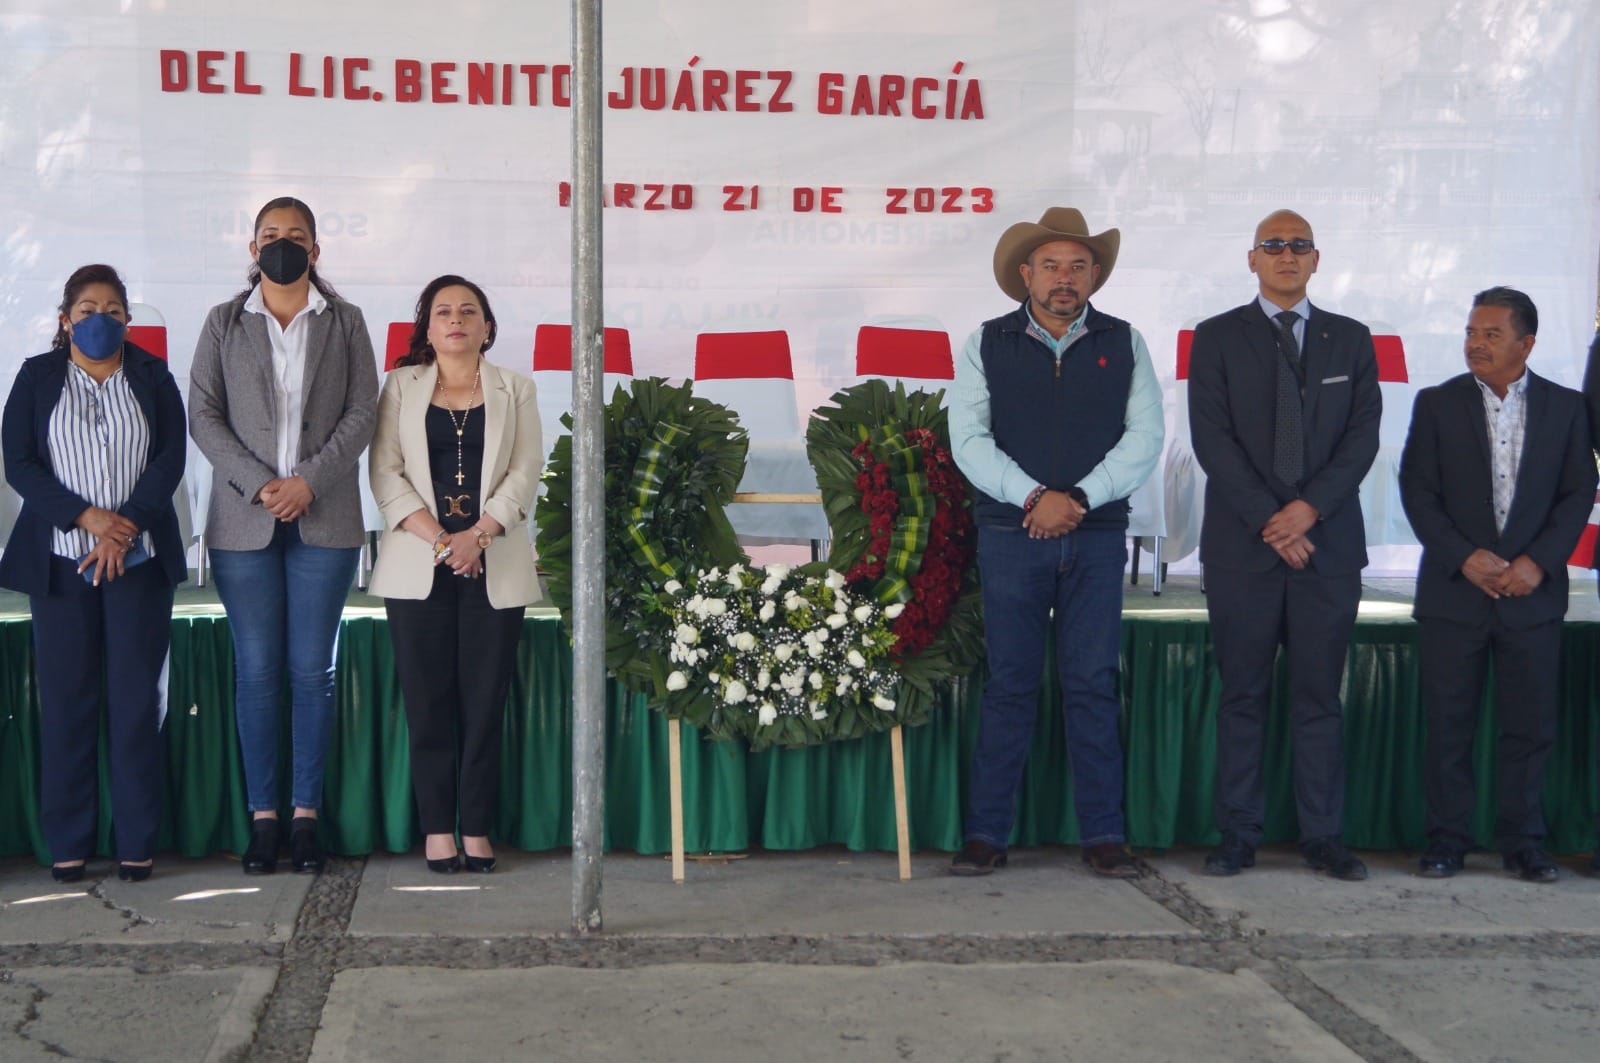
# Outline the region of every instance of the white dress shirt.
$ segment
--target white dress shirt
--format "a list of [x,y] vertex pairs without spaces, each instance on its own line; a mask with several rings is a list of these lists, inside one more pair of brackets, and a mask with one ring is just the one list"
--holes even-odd
[[1508,386],[1503,400],[1482,380],[1477,381],[1483,399],[1486,429],[1490,448],[1494,512],[1497,531],[1504,532],[1519,472],[1525,436],[1527,375],[1525,371],[1520,378]]
[[300,459],[299,448],[303,410],[308,314],[325,312],[328,303],[315,286],[310,287],[308,304],[284,328],[267,308],[258,284],[244,303],[243,310],[263,315],[272,347],[272,363],[275,398],[276,467],[280,477],[293,476]]

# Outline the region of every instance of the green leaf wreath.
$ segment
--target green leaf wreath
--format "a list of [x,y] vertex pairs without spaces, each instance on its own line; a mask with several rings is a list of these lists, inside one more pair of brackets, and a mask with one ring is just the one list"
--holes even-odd
[[[749,441],[732,410],[692,395],[692,382],[675,388],[656,377],[616,391],[605,409],[607,668],[627,687],[647,694],[655,707],[717,739],[747,738],[755,749],[771,744],[805,746],[925,722],[936,686],[968,671],[983,652],[969,494],[950,457],[942,394],[909,393],[874,380],[840,392],[812,418],[806,441],[835,541],[828,562],[751,570],[725,514],[744,469]],[[541,564],[552,599],[569,621],[572,601],[571,438],[565,435],[553,450],[535,515]]]

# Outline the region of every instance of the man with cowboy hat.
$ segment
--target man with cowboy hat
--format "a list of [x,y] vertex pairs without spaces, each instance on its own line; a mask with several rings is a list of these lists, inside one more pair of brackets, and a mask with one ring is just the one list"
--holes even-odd
[[1366,866],[1342,844],[1344,772],[1340,683],[1361,594],[1360,575],[1368,559],[1358,489],[1378,451],[1381,401],[1372,336],[1366,325],[1311,305],[1305,292],[1320,259],[1309,223],[1291,211],[1279,210],[1260,222],[1246,260],[1258,280],[1258,297],[1196,326],[1190,358],[1189,407],[1194,455],[1207,475],[1200,548],[1214,651],[1221,682],[1216,727],[1215,815],[1222,842],[1205,860],[1205,873],[1226,876],[1252,866],[1265,826],[1263,763],[1278,646],[1282,642],[1288,670],[1287,713],[1293,748],[1294,794],[1302,853],[1308,866],[1343,880],[1365,879]]
[[982,875],[1004,865],[1022,769],[1032,735],[1052,616],[1074,798],[1084,859],[1098,874],[1132,878],[1140,869],[1125,847],[1120,707],[1116,691],[1128,497],[1152,472],[1164,441],[1162,398],[1144,339],[1128,323],[1100,312],[1087,302],[1112,273],[1121,242],[1118,229],[1092,235],[1078,209],[1051,208],[1035,223],[1014,224],[1002,234],[994,254],[995,279],[1017,309],[986,322],[968,339],[957,366],[949,416],[954,458],[978,492],[975,507],[989,670],[968,786],[965,843],[951,865],[954,875]]

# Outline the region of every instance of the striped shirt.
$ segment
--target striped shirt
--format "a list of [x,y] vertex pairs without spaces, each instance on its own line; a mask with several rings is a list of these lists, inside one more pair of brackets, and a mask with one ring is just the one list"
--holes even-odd
[[[146,465],[151,439],[150,427],[121,367],[101,384],[75,363],[70,362],[61,397],[51,414],[46,434],[52,468],[61,484],[95,506],[114,511],[127,502]],[[81,527],[68,530],[52,529],[52,552],[58,556],[76,560],[93,549],[97,539]],[[140,535],[144,549],[153,556],[155,547],[147,530]]]

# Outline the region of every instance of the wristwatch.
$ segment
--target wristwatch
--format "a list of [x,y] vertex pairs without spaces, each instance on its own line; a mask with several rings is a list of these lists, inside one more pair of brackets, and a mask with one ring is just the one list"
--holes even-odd
[[476,526],[473,527],[476,533],[476,541],[480,550],[487,550],[491,544],[493,537],[486,531]]

